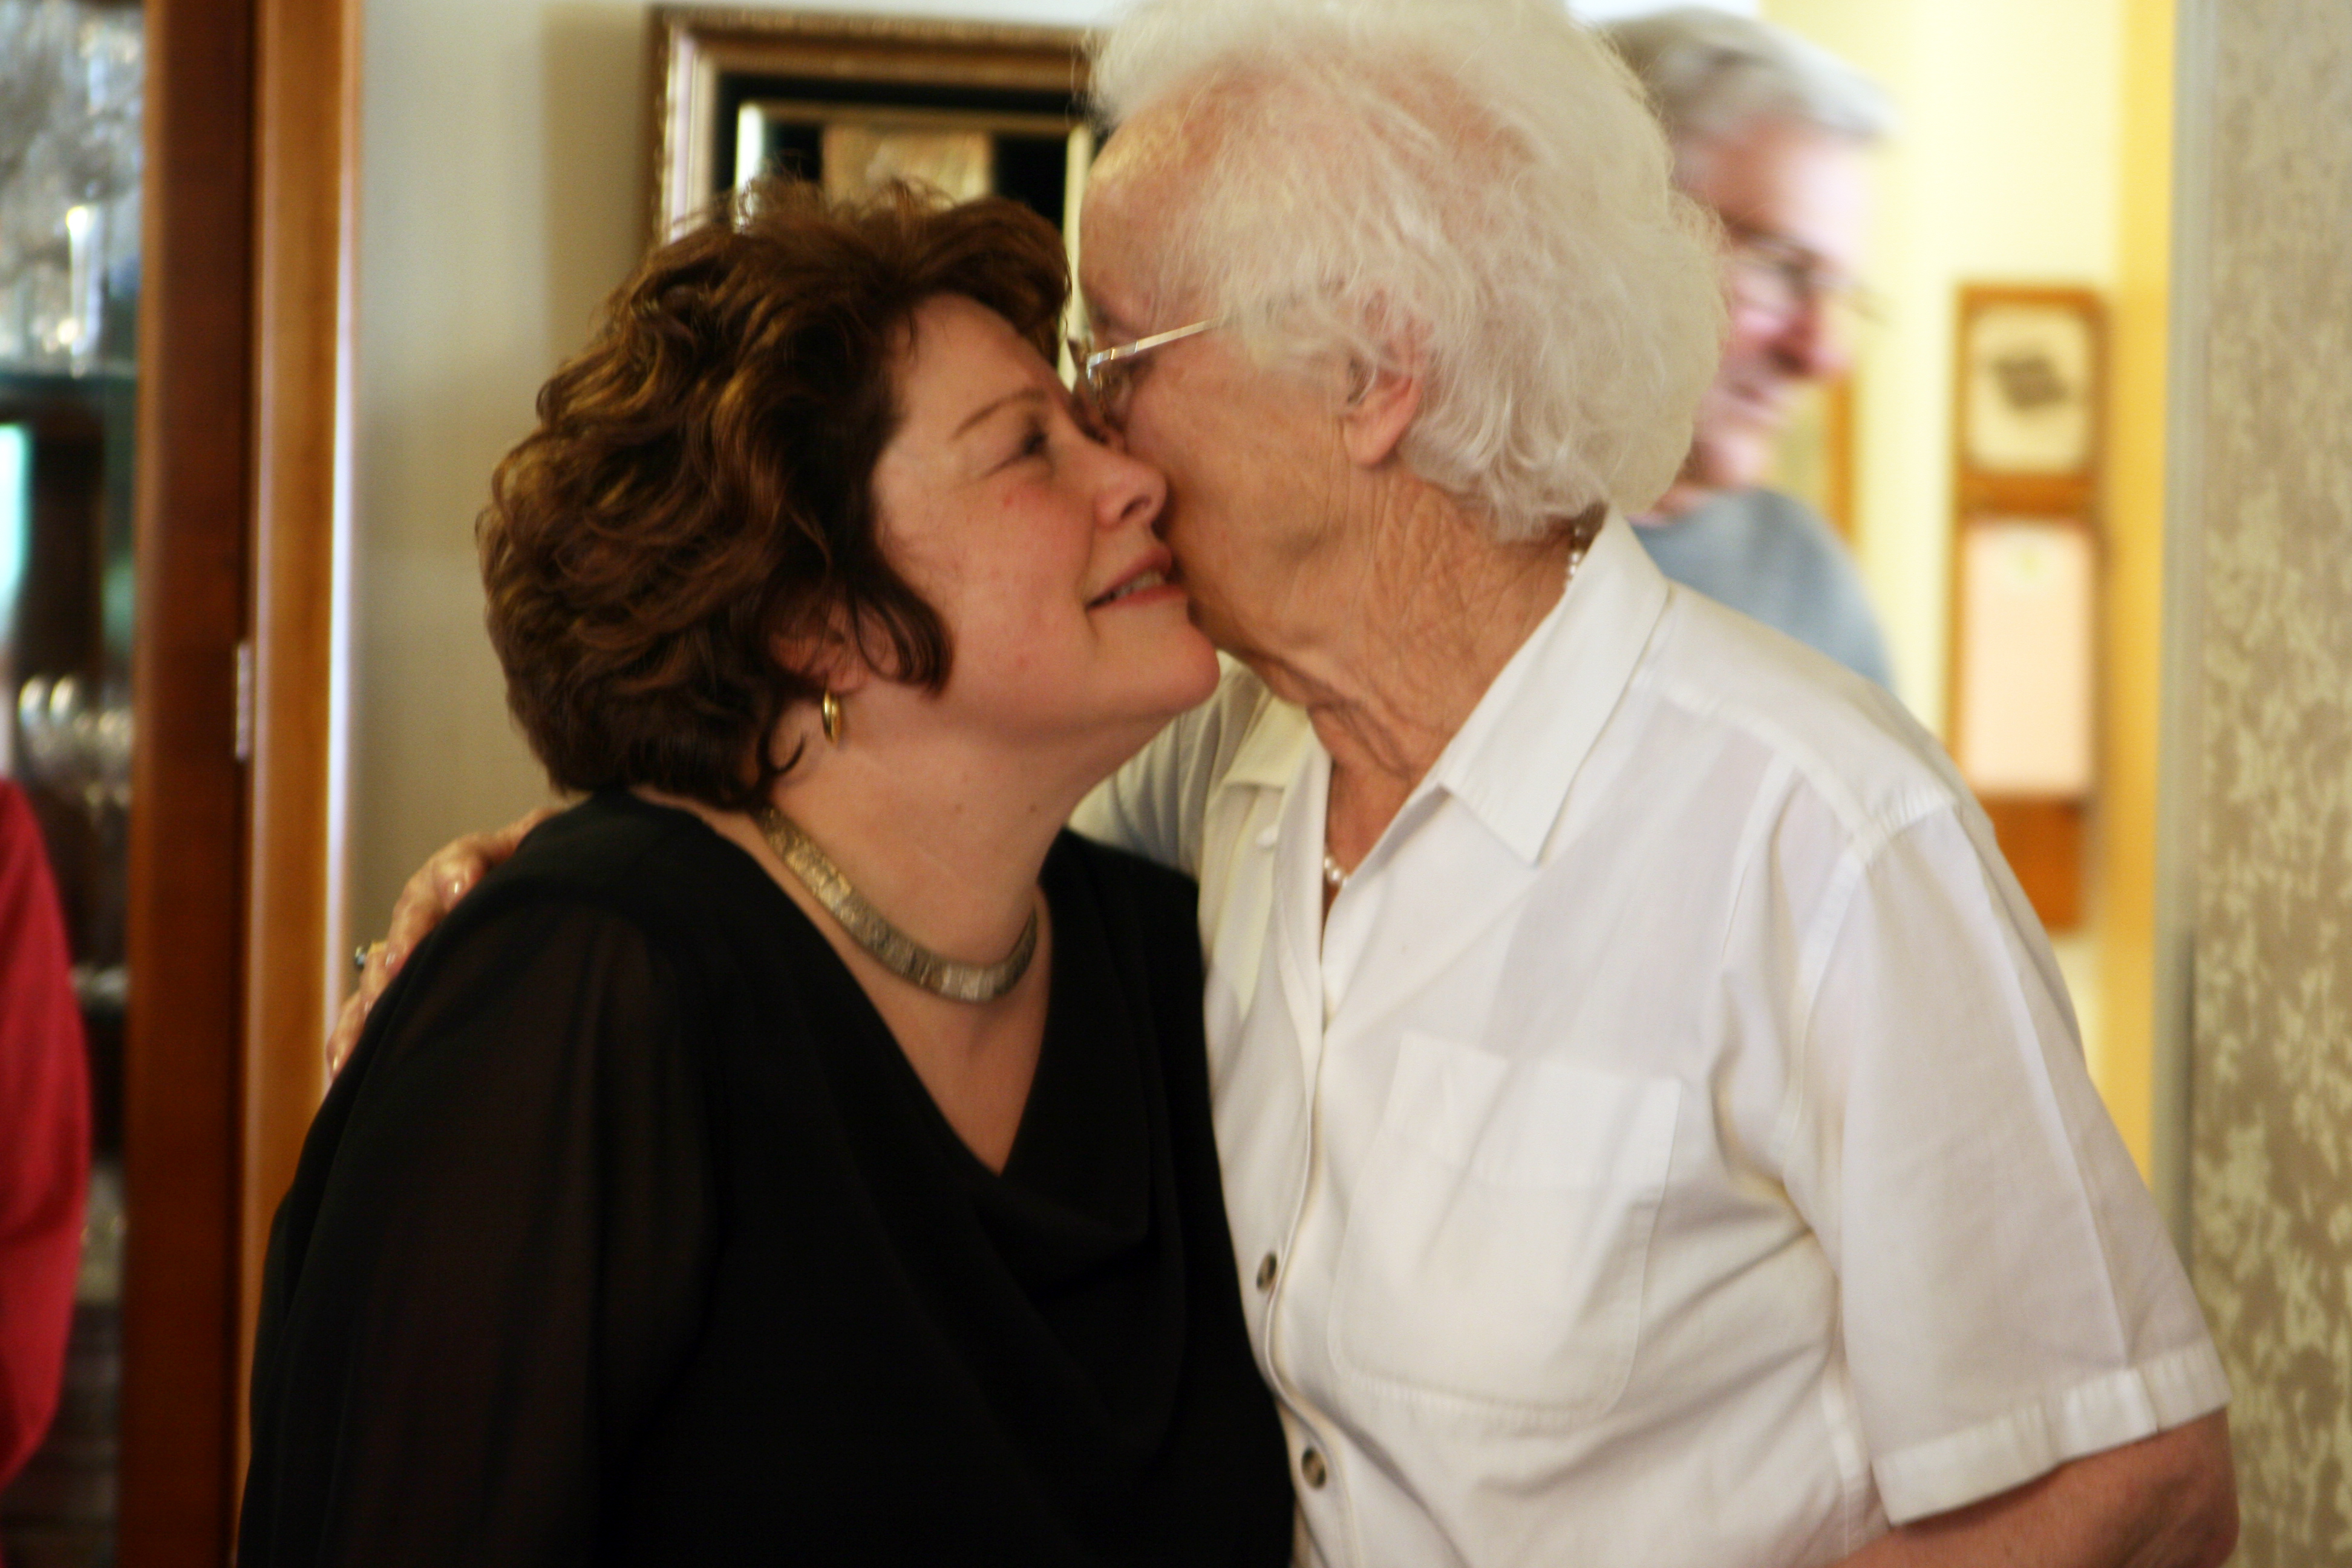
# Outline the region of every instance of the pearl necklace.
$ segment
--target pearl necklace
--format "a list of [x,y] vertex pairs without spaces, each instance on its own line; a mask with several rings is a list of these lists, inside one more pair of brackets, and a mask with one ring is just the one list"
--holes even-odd
[[793,874],[857,944],[895,974],[937,994],[956,1001],[983,1003],[1000,998],[1020,982],[1034,956],[1040,929],[1034,903],[1027,922],[1006,957],[992,964],[973,964],[953,960],[927,948],[899,930],[862,896],[800,826],[771,805],[760,809],[755,818],[768,844]]

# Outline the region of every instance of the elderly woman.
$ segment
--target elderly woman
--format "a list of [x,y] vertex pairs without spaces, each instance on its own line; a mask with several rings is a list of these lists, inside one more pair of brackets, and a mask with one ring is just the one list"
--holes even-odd
[[[1703,1568],[2017,1562],[2051,1565],[2219,1563],[2235,1532],[2220,1364],[2152,1205],[2087,1080],[2056,965],[1980,815],[1948,763],[1882,691],[1662,577],[1622,521],[1662,493],[1685,453],[1719,319],[1712,251],[1623,68],[1544,0],[1151,0],[1109,32],[1093,79],[1118,128],[1089,182],[1081,254],[1094,395],[1172,486],[1163,524],[1198,623],[1242,662],[1081,811],[1080,826],[1197,874],[1207,955],[1206,1022],[1219,1152],[1254,1347],[1279,1401],[1315,1560],[1336,1567],[1558,1563]],[[423,873],[404,935],[485,845],[462,845]]]
[[1535,0],[1186,1],[1146,6],[1108,37],[1094,79],[1120,127],[1089,187],[1080,283],[1101,342],[1163,342],[1126,361],[1110,413],[1172,482],[1166,529],[1200,623],[1248,666],[1120,774],[1081,822],[1200,876],[1219,1147],[1255,1345],[1283,1407],[1313,1540],[1328,1563],[1642,1563],[1646,1568],[1862,1563],[2212,1563],[2233,1530],[2219,1361],[2149,1199],[2088,1082],[2055,963],[1981,816],[1947,762],[1883,693],[1660,576],[1617,514],[1647,507],[1676,473],[1707,373],[1716,291],[1658,131],[1603,47]]
[[1082,794],[1215,682],[1215,658],[1165,576],[1159,475],[1096,440],[1044,359],[1067,291],[1058,237],[1010,203],[939,211],[905,197],[835,211],[803,191],[763,190],[741,229],[712,228],[666,247],[614,299],[602,333],[543,390],[540,427],[502,463],[479,531],[491,627],[517,717],[555,784],[589,798],[541,827],[408,965],[321,1110],[274,1234],[261,1321],[241,1563],[1276,1563],[1288,1560],[1293,1517],[1278,1426],[1245,1348],[1209,1125],[1190,885],[1057,830]]

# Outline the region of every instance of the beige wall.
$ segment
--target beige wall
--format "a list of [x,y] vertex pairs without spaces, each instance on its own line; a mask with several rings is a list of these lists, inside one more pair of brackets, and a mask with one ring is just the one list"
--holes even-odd
[[505,716],[498,672],[482,631],[470,529],[496,458],[526,429],[537,384],[582,337],[593,303],[633,259],[641,178],[641,16],[638,6],[522,0],[403,0],[366,6],[354,509],[355,660],[352,831],[355,925],[374,930],[407,869],[456,831],[503,820],[542,796],[543,784]]
[[2094,819],[2094,922],[2098,935],[2101,1040],[2092,1060],[2099,1087],[2144,1172],[2154,1163],[2153,1026],[2158,753],[2162,612],[2172,162],[2174,0],[2126,0],[2124,9],[2117,258],[2109,315],[2111,370],[2105,558],[2099,795]]
[[2201,584],[2201,633],[2174,733],[2196,737],[2179,775],[2202,817],[2190,864],[2195,1005],[2189,1033],[2194,1274],[2231,1374],[2248,1568],[2318,1568],[2352,1563],[2352,10],[2340,0],[2186,0],[2180,49],[2183,168],[2177,284],[2184,300],[2174,429],[2181,458],[2175,537],[2194,548],[2202,572],[2178,574],[2184,589]]

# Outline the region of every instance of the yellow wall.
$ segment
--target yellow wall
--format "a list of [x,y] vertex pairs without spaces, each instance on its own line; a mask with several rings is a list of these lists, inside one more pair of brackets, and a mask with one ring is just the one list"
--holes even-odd
[[2155,863],[2164,517],[2164,439],[2169,264],[2174,0],[2124,0],[2118,253],[2112,310],[2113,342],[2102,795],[2096,834],[2097,916],[2101,934],[2104,1042],[2092,1065],[2103,1093],[2144,1172],[2149,1169],[2154,987]]
[[1954,290],[1961,280],[2050,281],[2111,287],[2116,250],[2116,159],[2121,39],[2116,0],[1766,0],[1762,12],[1842,55],[1885,84],[1898,104],[1899,132],[1879,155],[1879,201],[1865,271],[1885,309],[1864,341],[1858,384],[1857,552],[1886,626],[1902,696],[1933,727],[1942,727],[1945,701]]
[[1859,558],[1886,626],[1902,696],[1934,728],[1945,722],[1949,568],[1952,341],[1957,288],[1963,282],[2074,283],[2100,290],[2113,311],[2101,787],[2095,816],[2089,922],[2055,943],[2074,990],[2093,1073],[2145,1171],[2148,1148],[2155,745],[2160,547],[2171,0],[1765,0],[1762,12],[1852,60],[1891,90],[1903,121],[1879,158],[1880,202],[1866,270],[1886,309],[1864,342],[1857,384],[1856,534]]

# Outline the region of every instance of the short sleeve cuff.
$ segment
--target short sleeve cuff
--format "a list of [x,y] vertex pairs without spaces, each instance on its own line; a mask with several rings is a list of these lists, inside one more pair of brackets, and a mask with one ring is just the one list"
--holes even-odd
[[2211,1342],[2203,1342],[2116,1373],[2081,1383],[1968,1429],[1877,1458],[1873,1468],[1887,1518],[1897,1526],[1957,1509],[2011,1489],[2072,1460],[2131,1443],[2222,1408],[2231,1396],[2226,1376]]

